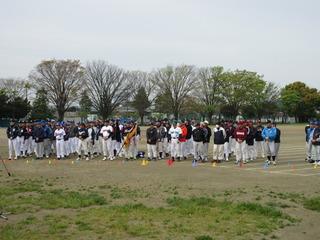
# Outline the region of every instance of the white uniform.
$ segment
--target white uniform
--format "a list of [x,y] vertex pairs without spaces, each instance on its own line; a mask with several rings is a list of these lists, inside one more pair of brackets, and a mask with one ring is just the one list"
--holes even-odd
[[179,137],[182,133],[182,131],[180,127],[175,127],[175,128],[172,126],[169,131],[169,133],[171,136],[171,155],[174,159],[175,158],[180,155],[179,152]]
[[63,158],[64,156],[64,137],[66,134],[64,130],[65,129],[59,128],[61,129],[56,129],[54,133],[54,135],[56,139],[56,154],[58,159]]
[[101,133],[103,138],[102,143],[103,152],[104,156],[104,161],[105,159],[106,161],[107,155],[109,159],[112,160],[114,159],[113,154],[112,140],[111,135],[113,131],[113,127],[109,125],[110,126],[103,126],[101,129],[100,133]]

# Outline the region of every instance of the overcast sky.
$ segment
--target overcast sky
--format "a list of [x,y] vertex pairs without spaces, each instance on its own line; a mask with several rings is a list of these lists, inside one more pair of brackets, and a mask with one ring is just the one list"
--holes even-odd
[[80,59],[84,65],[87,61],[101,59],[129,70],[150,70],[170,64],[176,65],[184,63],[199,66],[209,66],[220,65],[230,70],[245,69],[263,74],[265,80],[272,81],[282,86],[293,81],[302,81],[320,90],[320,1],[316,0],[161,0],[17,0],[0,0],[0,77],[27,77],[30,72],[41,60],[50,58],[63,59]]

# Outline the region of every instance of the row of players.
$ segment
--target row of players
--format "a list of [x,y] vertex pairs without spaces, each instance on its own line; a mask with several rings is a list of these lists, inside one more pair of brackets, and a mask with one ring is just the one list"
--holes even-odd
[[[187,122],[181,123],[175,123],[169,128],[161,130],[161,126],[157,125],[150,126],[147,130],[147,140],[148,158],[155,158],[159,149],[162,149],[163,145],[166,141],[159,141],[159,131],[164,136],[170,136],[171,161],[180,160],[191,153],[195,162],[199,161],[208,162],[208,153],[210,140],[213,138],[213,154],[212,161],[216,162],[229,161],[229,157],[233,152],[236,157],[236,163],[246,163],[255,160],[258,156],[258,151],[263,158],[267,155],[267,164],[271,163],[276,164],[276,158],[279,152],[281,131],[270,121],[267,122],[267,126],[263,127],[259,121],[255,128],[252,121],[240,121],[236,123],[229,121],[221,123],[219,121],[211,131],[207,121],[191,125]],[[161,150],[160,155],[161,158]]]
[[[217,123],[213,130],[208,126],[208,122],[197,123],[188,121],[177,123],[170,125],[168,121],[159,121],[153,123],[147,130],[146,136],[147,142],[147,155],[149,159],[162,159],[171,155],[172,160],[182,160],[192,155],[194,161],[208,161],[208,152],[210,140],[213,137],[213,161],[229,160],[229,157],[233,152],[236,156],[236,163],[241,162],[246,163],[250,160],[255,160],[258,156],[258,151],[264,159],[267,154],[267,161],[276,164],[276,157],[278,154],[280,143],[280,130],[273,125],[270,120],[265,128],[258,121],[257,127],[253,126],[253,122],[246,122],[242,121],[235,123],[228,121],[221,123]],[[9,141],[9,159],[13,158],[11,153],[15,152],[15,160],[19,157],[25,157],[34,153],[37,158],[48,157],[55,152],[58,159],[69,156],[71,154],[77,154],[80,160],[82,152],[87,160],[99,154],[103,154],[103,160],[113,160],[117,156],[134,159],[139,155],[138,148],[141,133],[139,127],[135,127],[135,123],[131,122],[123,125],[118,121],[93,122],[86,124],[62,123],[40,121],[33,123],[19,123],[11,122],[7,130],[7,134]],[[126,139],[128,133],[134,131],[126,146],[122,147],[124,139]]]

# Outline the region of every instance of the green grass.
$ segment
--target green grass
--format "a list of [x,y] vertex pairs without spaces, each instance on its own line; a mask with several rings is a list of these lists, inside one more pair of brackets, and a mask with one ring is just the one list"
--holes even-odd
[[7,225],[0,230],[0,239],[21,239],[21,235],[28,239],[60,239],[64,238],[71,239],[77,239],[81,237],[89,236],[94,239],[127,239],[131,238],[144,239],[182,239],[192,237],[195,239],[214,239],[214,236],[223,236],[223,239],[247,239],[248,234],[268,234],[279,227],[283,222],[289,224],[294,222],[294,219],[274,208],[253,203],[239,203],[239,204],[223,201],[218,201],[212,198],[184,198],[175,197],[167,199],[167,206],[163,207],[149,207],[143,204],[128,204],[109,206],[98,206],[74,212],[74,215],[61,215],[51,214],[47,215],[41,219],[37,219],[29,216],[24,220],[14,225]]
[[43,188],[38,184],[33,181],[25,181],[23,182],[19,182],[12,186],[9,184],[0,188],[1,195],[0,196],[0,209],[4,209],[13,213],[31,212],[35,212],[39,209],[50,209],[67,208],[71,208],[75,209],[95,205],[103,205],[107,203],[104,197],[96,193],[92,192],[87,193],[83,193],[72,191],[65,191],[61,189],[49,190]]
[[320,212],[320,197],[312,197],[314,198],[305,199],[303,203],[304,207],[307,209],[316,211]]

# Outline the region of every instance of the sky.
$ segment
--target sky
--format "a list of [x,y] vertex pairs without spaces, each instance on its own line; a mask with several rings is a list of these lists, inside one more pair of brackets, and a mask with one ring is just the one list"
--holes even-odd
[[244,69],[264,75],[265,80],[274,82],[280,86],[296,81],[302,81],[312,87],[320,88],[320,1],[316,0],[174,0],[9,0],[0,0],[0,78],[27,78],[31,70],[44,59],[79,59],[84,65],[90,60],[103,60],[129,70],[139,70],[150,71],[168,65],[188,64],[203,67],[221,65],[227,70]]

